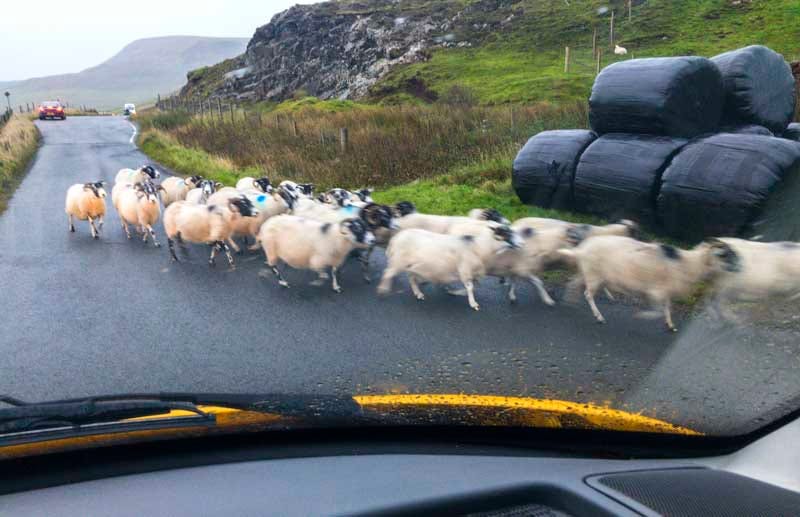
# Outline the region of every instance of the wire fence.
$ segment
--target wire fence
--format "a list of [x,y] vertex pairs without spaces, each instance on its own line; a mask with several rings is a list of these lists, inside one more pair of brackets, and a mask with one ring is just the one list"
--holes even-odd
[[8,108],[1,114],[0,115],[0,130],[3,130],[2,129],[11,118],[13,114],[13,110],[9,108]]

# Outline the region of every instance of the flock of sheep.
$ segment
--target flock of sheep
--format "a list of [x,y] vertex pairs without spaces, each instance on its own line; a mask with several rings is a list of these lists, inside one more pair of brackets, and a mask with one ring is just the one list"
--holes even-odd
[[[757,299],[776,294],[799,295],[800,286],[800,245],[793,243],[763,243],[731,238],[711,239],[689,250],[637,240],[638,226],[628,219],[601,227],[543,218],[523,218],[511,223],[494,209],[475,209],[465,216],[443,216],[418,213],[411,202],[406,201],[390,206],[373,203],[370,188],[352,192],[337,187],[315,197],[313,185],[285,181],[274,187],[267,178],[243,178],[232,188],[198,176],[186,178],[171,177],[156,185],[159,174],[151,165],[133,169],[122,169],[116,176],[111,198],[128,239],[132,238],[128,225],[159,247],[153,227],[162,216],[172,260],[177,261],[176,244],[185,252],[185,242],[208,244],[211,249],[210,266],[218,252],[224,252],[231,267],[235,267],[231,250],[244,253],[236,239],[253,240],[250,250],[262,248],[272,271],[283,288],[289,286],[277,267],[281,263],[318,272],[317,286],[330,279],[333,290],[341,293],[337,272],[351,254],[360,258],[365,280],[369,281],[369,257],[375,245],[386,249],[387,265],[377,290],[382,294],[390,292],[394,276],[405,272],[415,298],[425,299],[419,283],[461,284],[464,289],[449,292],[467,296],[470,307],[478,311],[473,285],[484,276],[496,276],[506,287],[508,300],[516,302],[515,281],[531,281],[545,305],[554,305],[539,275],[554,265],[578,269],[570,287],[583,288],[585,298],[598,322],[605,322],[593,299],[600,289],[613,301],[612,292],[643,295],[662,314],[669,329],[675,331],[670,309],[672,300],[688,295],[702,281],[714,287],[717,303],[712,309],[729,319],[736,318],[723,301]],[[106,209],[104,182],[76,184],[67,190],[66,205],[70,231],[74,232],[73,217],[89,222],[93,238],[99,238]]]

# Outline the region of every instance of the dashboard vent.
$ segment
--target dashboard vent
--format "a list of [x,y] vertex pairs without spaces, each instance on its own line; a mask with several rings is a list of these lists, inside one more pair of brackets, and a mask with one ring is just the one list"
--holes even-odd
[[699,468],[626,472],[596,476],[586,480],[589,485],[635,510],[647,514],[653,513],[675,517],[705,517],[800,516],[800,494],[749,478],[724,471]]

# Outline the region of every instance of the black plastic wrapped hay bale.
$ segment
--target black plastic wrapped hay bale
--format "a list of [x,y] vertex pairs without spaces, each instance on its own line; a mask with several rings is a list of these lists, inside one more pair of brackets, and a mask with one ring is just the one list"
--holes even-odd
[[780,135],[784,138],[799,142],[800,142],[800,123],[790,123],[784,132]]
[[655,202],[661,182],[661,175],[672,157],[688,140],[663,136],[611,133],[603,136],[594,141],[581,156],[576,171],[574,183],[574,205],[576,210],[600,216],[610,220],[626,218],[649,224],[655,223]]
[[766,128],[765,127],[753,124],[747,124],[749,125],[733,126],[723,126],[720,130],[721,134],[722,133],[749,134],[767,136],[774,136],[773,132]]
[[720,120],[724,98],[722,92],[722,77],[717,67],[710,60],[700,57],[688,56],[684,57],[638,59],[617,62],[603,69],[594,82],[589,102],[591,127],[599,134],[620,132],[662,135],[687,138],[716,131]]
[[758,45],[754,45],[721,54],[710,59],[717,65],[722,75],[725,92],[725,100],[722,119],[724,124],[757,124],[765,127],[776,134],[782,133],[792,119],[795,108],[795,82],[790,66],[781,55],[766,47]]
[[554,130],[541,132],[531,138],[519,152],[513,162],[512,183],[516,193],[523,203],[532,204],[546,208],[565,209],[572,209],[572,184],[578,159],[585,148],[595,140],[597,136],[592,130]]
[[760,215],[771,193],[779,188],[782,178],[788,174],[794,174],[800,166],[800,145],[787,139],[755,135],[741,135],[724,133],[697,140],[686,145],[674,158],[662,176],[661,189],[657,199],[657,215],[665,231],[670,235],[692,241],[696,241],[709,236],[731,236],[740,234]]

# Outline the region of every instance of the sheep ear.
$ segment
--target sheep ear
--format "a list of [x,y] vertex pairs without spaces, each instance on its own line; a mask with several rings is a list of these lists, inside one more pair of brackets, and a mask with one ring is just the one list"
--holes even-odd
[[157,189],[158,190],[166,193],[166,189],[161,185],[159,185]]
[[215,188],[219,189],[225,186],[220,182],[215,182]]

